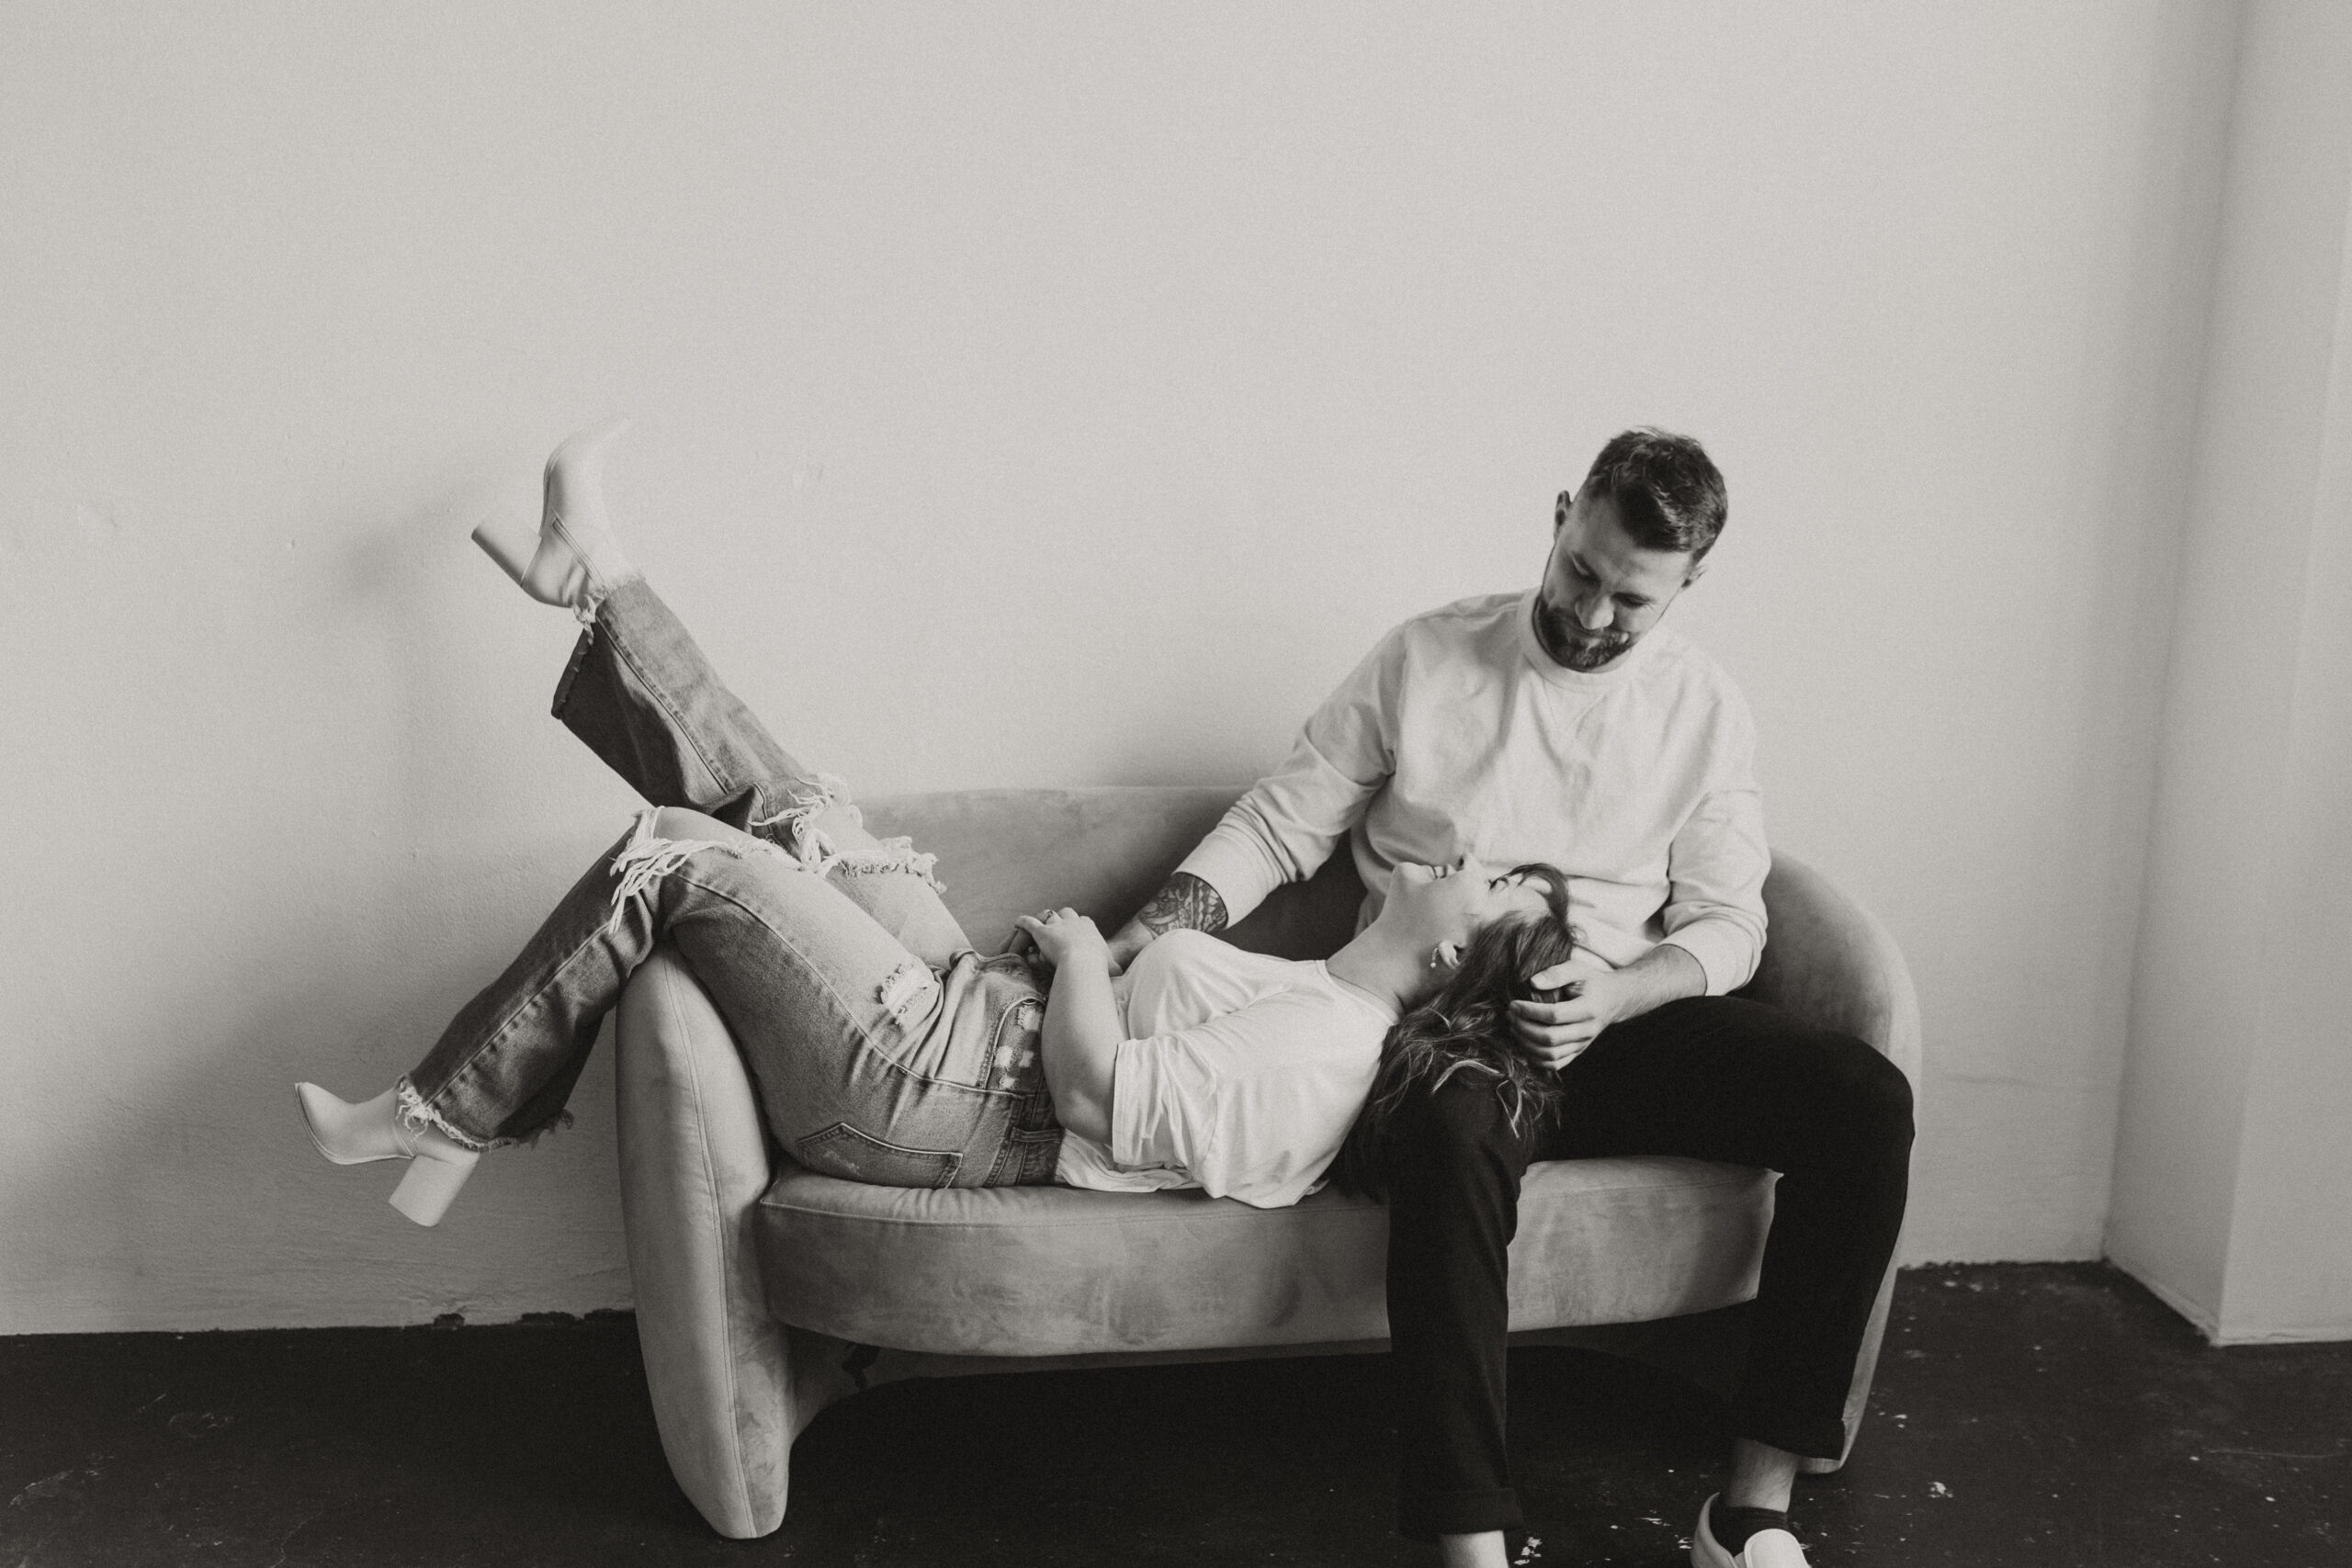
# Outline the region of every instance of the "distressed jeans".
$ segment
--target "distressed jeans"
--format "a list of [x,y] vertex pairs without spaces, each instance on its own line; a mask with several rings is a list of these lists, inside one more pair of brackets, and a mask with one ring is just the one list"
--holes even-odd
[[725,687],[684,627],[645,582],[623,582],[598,605],[555,694],[554,714],[651,804],[570,892],[503,973],[468,1004],[400,1089],[401,1115],[478,1149],[526,1140],[557,1122],[606,1014],[632,974],[665,940],[674,945],[725,1019],[758,1090],[772,1137],[803,1164],[831,1176],[898,1187],[988,1186],[1051,1181],[1060,1142],[1038,1050],[1045,998],[1023,960],[978,956],[941,899],[927,854],[870,834],[841,781],[804,769]]

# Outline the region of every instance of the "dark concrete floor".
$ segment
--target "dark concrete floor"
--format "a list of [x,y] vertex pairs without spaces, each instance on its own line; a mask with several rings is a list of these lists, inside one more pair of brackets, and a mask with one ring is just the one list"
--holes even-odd
[[[1385,1357],[1355,1357],[897,1383],[829,1411],[797,1448],[790,1517],[766,1540],[733,1544],[712,1536],[671,1482],[650,1419],[631,1322],[616,1317],[503,1327],[22,1337],[0,1345],[0,1568],[78,1564],[339,1565],[795,1563],[882,1568],[994,1564],[1387,1564],[1431,1560],[1388,1531],[1389,1422]],[[1918,1269],[1903,1277],[1870,1423],[1845,1473],[1804,1484],[1796,1514],[1816,1564],[2335,1567],[2352,1563],[2352,1345],[2216,1350],[2120,1273],[2096,1266],[2002,1266]],[[1677,1565],[1725,1439],[1719,1405],[1675,1379],[1584,1352],[1516,1351],[1511,1391],[1521,1481],[1549,1568],[1563,1564]]]

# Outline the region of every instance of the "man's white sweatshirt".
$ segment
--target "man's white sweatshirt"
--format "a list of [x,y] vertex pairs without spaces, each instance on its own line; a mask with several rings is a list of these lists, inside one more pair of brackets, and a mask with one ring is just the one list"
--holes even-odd
[[1363,920],[1376,913],[1396,863],[1449,864],[1463,856],[1491,869],[1547,861],[1571,874],[1571,917],[1594,956],[1621,968],[1666,941],[1689,951],[1703,968],[1710,995],[1736,989],[1753,975],[1765,938],[1762,885],[1770,864],[1753,767],[1755,728],[1743,697],[1713,660],[1669,629],[1655,627],[1611,671],[1588,674],[1558,667],[1534,638],[1532,592],[1463,600],[1395,627],[1307,721],[1288,760],[1241,798],[1180,867],[1216,887],[1231,919],[1239,920],[1279,884],[1313,874],[1347,834],[1368,893]]

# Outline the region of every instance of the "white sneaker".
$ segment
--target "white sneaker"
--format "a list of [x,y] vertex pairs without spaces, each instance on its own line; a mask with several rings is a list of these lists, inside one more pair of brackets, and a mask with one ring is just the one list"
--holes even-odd
[[1694,1568],[1809,1568],[1807,1557],[1793,1534],[1782,1529],[1771,1529],[1754,1533],[1738,1554],[1728,1552],[1713,1535],[1711,1525],[1712,1509],[1718,1497],[1712,1495],[1703,1505],[1693,1534],[1690,1559]]

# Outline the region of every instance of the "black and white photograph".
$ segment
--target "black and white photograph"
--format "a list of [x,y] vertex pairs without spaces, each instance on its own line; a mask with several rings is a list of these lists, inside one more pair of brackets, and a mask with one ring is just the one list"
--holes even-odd
[[0,0],[0,1568],[2352,1568],[2352,3],[2293,0]]

